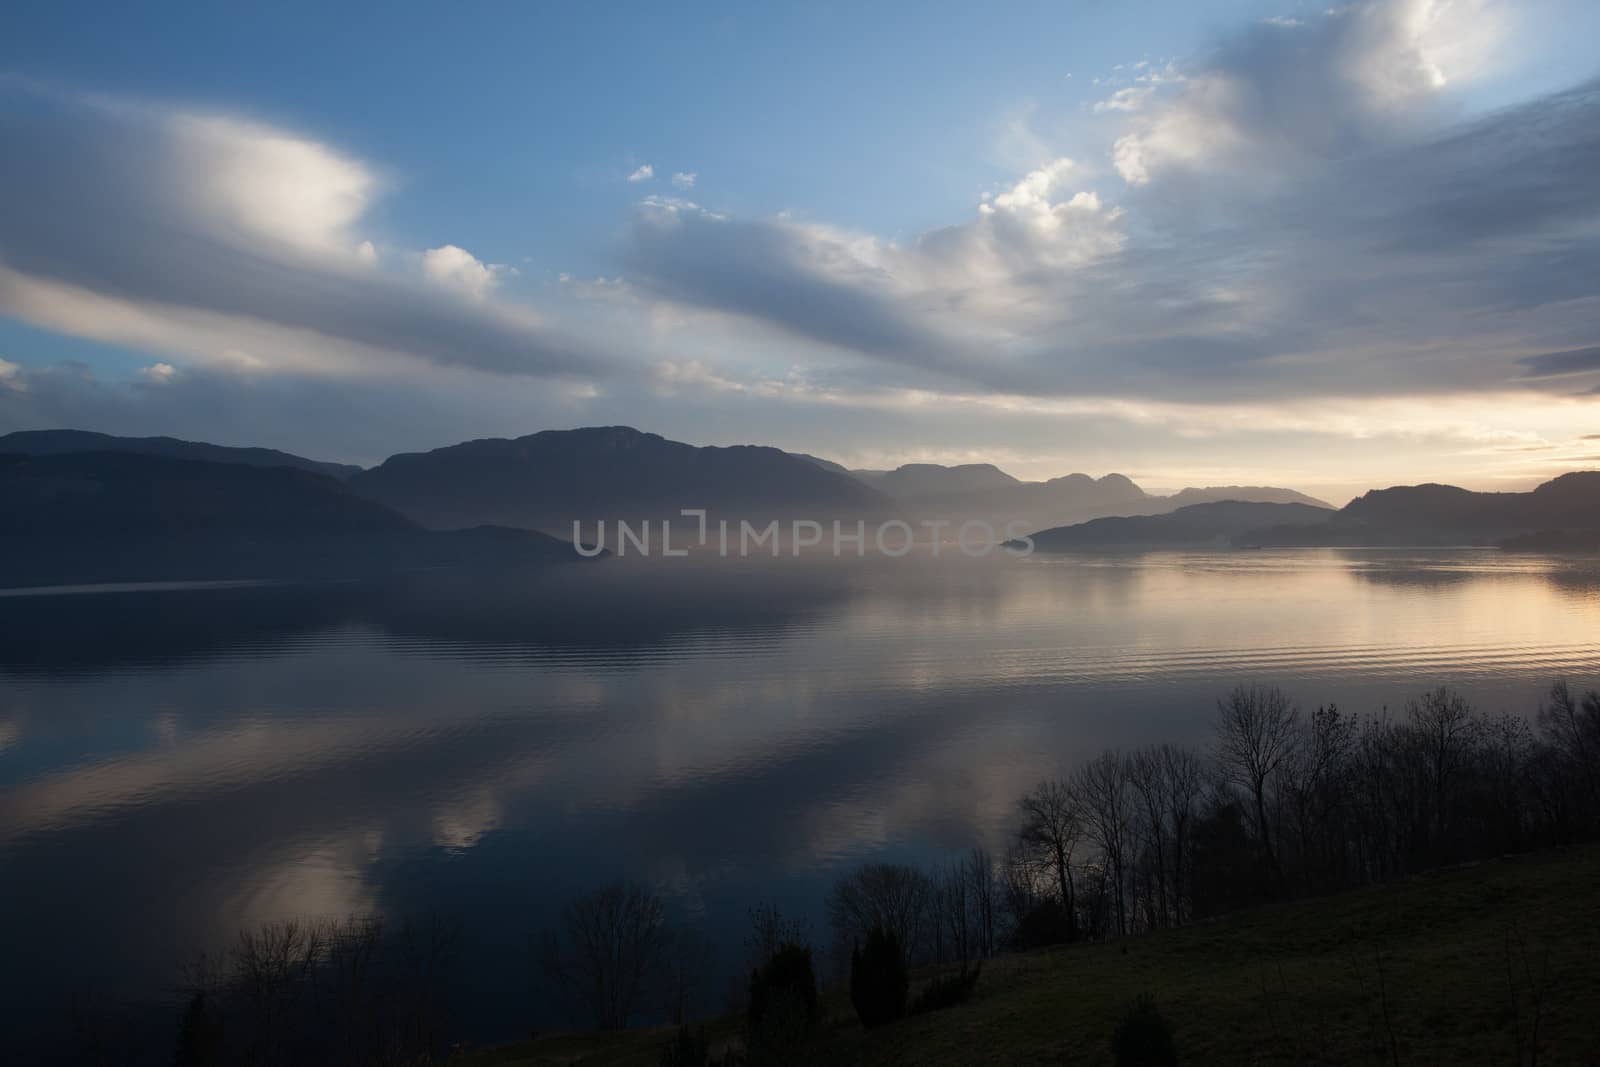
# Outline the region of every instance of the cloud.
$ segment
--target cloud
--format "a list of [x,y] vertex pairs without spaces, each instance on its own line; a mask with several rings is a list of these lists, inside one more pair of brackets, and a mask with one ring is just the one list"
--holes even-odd
[[[394,357],[513,374],[593,377],[611,372],[616,362],[522,307],[484,299],[491,286],[448,246],[426,254],[424,276],[380,269],[375,244],[359,227],[384,184],[373,169],[321,143],[261,124],[167,109],[34,96],[7,88],[13,98],[0,114],[0,189],[0,311],[39,326],[170,355],[203,360],[246,339],[264,369],[376,365]],[[440,287],[439,271],[457,284]]]
[[477,300],[483,300],[496,285],[500,275],[508,269],[503,266],[485,264],[464,249],[454,245],[447,245],[425,251],[422,258],[424,272],[439,284],[458,290]]
[[[1113,156],[1117,170],[1129,183],[1144,184],[1156,173],[1172,169],[1217,169],[1276,172],[1296,169],[1309,161],[1343,156],[1402,133],[1424,119],[1444,87],[1472,78],[1484,68],[1498,29],[1494,8],[1471,0],[1380,0],[1335,8],[1313,22],[1266,20],[1227,44],[1204,68],[1180,80],[1156,106],[1121,108],[1147,112],[1115,144]],[[1103,104],[1111,109],[1131,90],[1123,90]],[[1142,105],[1146,94],[1133,97]]]
[[1093,109],[1097,113],[1118,111],[1133,112],[1141,110],[1154,91],[1150,86],[1135,86],[1119,89],[1110,97],[1095,103]]
[[[721,311],[768,323],[793,336],[954,377],[966,377],[980,370],[966,362],[982,346],[1005,347],[1041,312],[1019,275],[1075,268],[1114,253],[1121,246],[1120,211],[1076,184],[1074,162],[1062,157],[1024,176],[1013,186],[984,199],[969,222],[931,232],[906,245],[795,219],[734,220],[681,201],[645,200],[632,226],[624,266],[631,284],[661,300]],[[996,381],[1010,380],[1006,366],[992,358],[986,373]]]
[[27,390],[27,383],[22,368],[17,364],[4,359],[0,359],[0,389],[4,389],[19,392]]
[[677,172],[672,175],[671,180],[672,184],[677,188],[686,190],[694,187],[696,183],[698,175],[694,172]]
[[170,364],[163,362],[159,362],[140,369],[140,374],[145,382],[156,385],[166,385],[173,381],[177,373],[175,368]]
[[627,180],[632,183],[638,183],[648,181],[652,179],[654,175],[654,167],[650,164],[643,164],[628,175]]
[[1528,377],[1558,376],[1589,372],[1600,371],[1600,345],[1585,348],[1523,357],[1519,362],[1526,368],[1525,373]]
[[1590,191],[1600,160],[1600,83],[1589,83],[1463,122],[1451,90],[1483,69],[1495,13],[1479,4],[1399,1],[1349,6],[1294,26],[1253,25],[1192,70],[1152,69],[1140,109],[1105,108],[1107,174],[1090,151],[1057,157],[979,200],[974,218],[898,242],[790,216],[752,219],[710,215],[688,205],[641,209],[628,235],[622,274],[639,298],[715,314],[862,358],[861,381],[911,388],[1193,400],[1547,389],[1518,360],[1584,344],[1591,337],[1600,261],[1600,204]]

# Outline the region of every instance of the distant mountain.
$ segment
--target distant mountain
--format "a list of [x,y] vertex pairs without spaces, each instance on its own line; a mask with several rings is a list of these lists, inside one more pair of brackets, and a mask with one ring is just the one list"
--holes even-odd
[[667,519],[687,525],[679,510],[705,508],[711,519],[739,520],[869,518],[891,510],[885,495],[812,459],[761,446],[696,447],[623,426],[540,432],[516,439],[484,439],[424,452],[397,455],[351,479],[353,489],[435,529],[491,524],[539,529],[570,538],[574,519],[591,531],[597,521]]
[[1530,535],[1538,534],[1551,543],[1561,542],[1564,533],[1581,542],[1581,532],[1600,530],[1600,471],[1568,473],[1527,492],[1485,493],[1435,483],[1369,491],[1316,527],[1262,531],[1261,542],[1284,545],[1376,546],[1487,545],[1514,540],[1521,545],[1530,544]]
[[0,455],[0,587],[85,582],[300,577],[379,577],[421,568],[520,565],[576,558],[571,545],[525,530],[472,530],[448,535],[426,531],[387,507],[354,494],[346,484],[328,476],[290,467],[265,467],[113,452],[38,456]]
[[1028,530],[1095,517],[1141,510],[1150,498],[1137,485],[1118,473],[1096,479],[1084,474],[1072,474],[1042,482],[1024,482],[990,464],[941,465],[933,464],[908,464],[889,471],[855,470],[850,474],[892,499],[898,516],[918,520],[946,520],[955,525],[968,520],[986,521],[997,531],[1003,531],[1008,523],[1017,523],[1016,529]]
[[898,499],[921,499],[1008,489],[1024,483],[991,464],[968,464],[953,466],[919,463],[904,465],[891,471],[855,471],[860,479]]
[[88,452],[127,453],[260,467],[288,467],[312,471],[344,480],[362,469],[358,466],[317,461],[271,449],[251,447],[230,447],[166,437],[121,437],[87,431],[60,429],[56,430],[19,431],[0,436],[0,452],[36,456],[75,454]]
[[1291,528],[1324,523],[1332,513],[1331,509],[1299,503],[1270,503],[1224,501],[1186,506],[1166,514],[1099,518],[1078,524],[1039,531],[1031,536],[1036,551],[1055,552],[1083,550],[1224,547],[1251,543],[1252,532],[1265,527]]
[[1225,501],[1237,501],[1263,503],[1297,503],[1332,510],[1332,504],[1292,489],[1273,487],[1251,486],[1214,486],[1199,488],[1186,488],[1170,496],[1159,498],[1175,509],[1195,504]]

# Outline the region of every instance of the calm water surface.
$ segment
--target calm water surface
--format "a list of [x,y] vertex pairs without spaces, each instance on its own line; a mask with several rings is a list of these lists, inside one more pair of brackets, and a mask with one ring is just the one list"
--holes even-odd
[[540,1018],[528,991],[525,943],[567,895],[624,873],[656,884],[679,920],[700,926],[736,965],[747,907],[763,899],[818,921],[826,883],[866,857],[923,860],[979,842],[1001,848],[1023,788],[1109,746],[1207,738],[1213,698],[1237,682],[1279,683],[1302,701],[1375,711],[1439,682],[1461,687],[1480,707],[1530,712],[1553,677],[1600,683],[1600,564],[1481,552],[1309,551],[932,561],[604,561],[510,583],[415,582],[400,590],[352,586],[87,589],[0,597],[0,991],[22,1020],[60,1019],[69,993],[159,997],[172,987],[181,958],[228,942],[240,926],[287,916],[440,911],[465,923],[462,1028],[482,1039],[513,1037]]

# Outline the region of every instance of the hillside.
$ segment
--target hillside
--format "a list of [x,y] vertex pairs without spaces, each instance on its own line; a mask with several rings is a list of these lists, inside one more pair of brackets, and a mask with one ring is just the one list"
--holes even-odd
[[261,467],[290,467],[345,479],[362,469],[353,465],[317,461],[272,449],[253,447],[231,447],[166,437],[122,437],[88,431],[62,429],[58,430],[20,431],[0,436],[0,454],[8,453],[35,456],[48,456],[91,452],[124,453]]
[[1101,518],[1079,524],[1040,531],[1032,535],[1035,550],[1044,552],[1116,548],[1140,549],[1166,548],[1222,547],[1246,543],[1254,531],[1266,526],[1289,528],[1321,524],[1332,514],[1331,509],[1296,503],[1258,503],[1226,501],[1185,506],[1168,514]]
[[1488,545],[1536,534],[1600,530],[1600,471],[1572,472],[1545,483],[1528,492],[1485,493],[1435,483],[1373,490],[1354,500],[1319,526],[1261,531],[1256,539],[1263,543],[1284,546]]
[[[1037,951],[988,961],[972,1001],[868,1032],[859,1028],[841,991],[830,994],[821,1036],[805,1061],[845,1065],[1110,1064],[1110,1036],[1129,1003],[1149,992],[1173,1028],[1183,1064],[1516,1064],[1530,1061],[1534,999],[1542,992],[1538,1063],[1591,1063],[1600,1047],[1600,1018],[1591,1009],[1600,992],[1600,923],[1600,848],[1585,847],[1466,866],[1367,889],[1249,912],[1217,921],[1113,942]],[[667,1030],[553,1037],[476,1055],[469,1062],[484,1067],[551,1067],[558,1064],[628,1067],[655,1065]],[[738,1028],[726,1019],[712,1027],[717,1042],[727,1044]]]
[[90,582],[256,578],[384,576],[404,570],[451,566],[507,566],[574,558],[571,546],[529,531],[477,529],[448,534],[428,532],[386,507],[354,494],[345,482],[307,470],[175,459],[123,452],[28,456],[0,454],[0,577],[0,587]]
[[680,510],[698,508],[731,520],[866,518],[889,511],[888,499],[859,481],[806,458],[761,446],[695,447],[623,426],[541,432],[516,439],[484,439],[419,453],[399,454],[350,480],[354,489],[432,528],[447,528],[491,524],[539,529],[569,537],[574,519],[591,526],[598,520],[678,519]]

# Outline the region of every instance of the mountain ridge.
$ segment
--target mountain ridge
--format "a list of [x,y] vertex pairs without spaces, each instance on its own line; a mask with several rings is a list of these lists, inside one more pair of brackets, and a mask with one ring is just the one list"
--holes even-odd
[[282,466],[307,470],[345,480],[361,470],[360,466],[315,460],[270,448],[225,446],[164,436],[127,437],[74,429],[18,430],[0,437],[0,454],[8,453],[35,456],[78,454],[89,452],[139,454],[262,467]]

